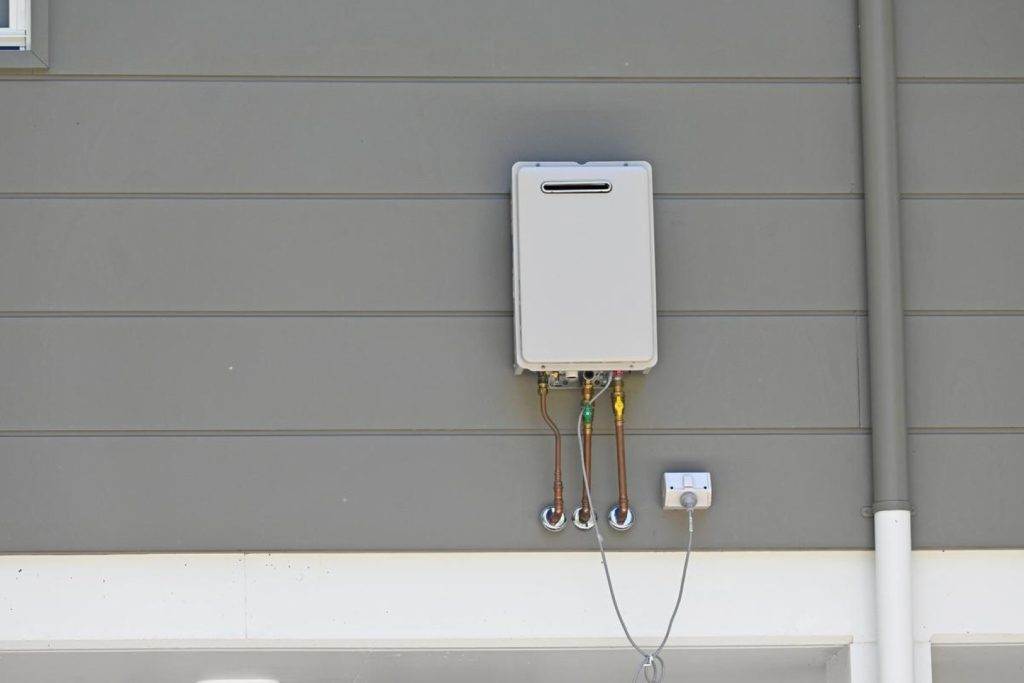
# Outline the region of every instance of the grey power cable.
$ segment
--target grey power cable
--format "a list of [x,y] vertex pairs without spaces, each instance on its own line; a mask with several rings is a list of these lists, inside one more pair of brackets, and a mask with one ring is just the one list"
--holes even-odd
[[[618,620],[625,636],[632,647],[643,659],[634,676],[633,683],[638,683],[642,674],[646,683],[662,683],[664,674],[664,662],[660,655],[668,640],[681,604],[691,554],[694,532],[692,507],[688,507],[688,539],[684,562],[676,601],[661,642],[653,651],[647,652],[637,644],[629,631],[619,606],[610,571],[599,523],[594,524],[595,533],[610,597]],[[584,405],[579,412],[577,423],[577,437],[582,477],[592,516],[596,512],[585,465],[583,453],[582,424]],[[607,384],[588,402],[591,407],[612,384],[610,375]]]

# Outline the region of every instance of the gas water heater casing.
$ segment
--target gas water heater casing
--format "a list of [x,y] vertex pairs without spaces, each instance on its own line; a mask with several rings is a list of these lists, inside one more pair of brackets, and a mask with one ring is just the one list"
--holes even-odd
[[512,223],[516,372],[528,371],[649,370],[657,361],[656,310],[652,167],[645,161],[611,162],[517,162],[512,169]]

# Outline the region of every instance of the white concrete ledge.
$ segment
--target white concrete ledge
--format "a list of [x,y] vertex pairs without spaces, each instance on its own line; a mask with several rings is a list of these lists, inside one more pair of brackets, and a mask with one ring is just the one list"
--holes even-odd
[[[625,647],[610,606],[596,553],[426,553],[228,554],[25,555],[0,556],[0,651],[83,650],[437,649],[564,648]],[[674,647],[842,647],[847,654],[851,682],[874,680],[873,554],[862,551],[824,552],[695,552],[680,618],[670,644]],[[914,553],[914,626],[919,683],[929,683],[931,644],[1024,644],[1024,550],[985,551],[918,551]],[[611,567],[628,623],[641,639],[649,643],[662,634],[681,566],[681,553],[618,553],[611,555]]]

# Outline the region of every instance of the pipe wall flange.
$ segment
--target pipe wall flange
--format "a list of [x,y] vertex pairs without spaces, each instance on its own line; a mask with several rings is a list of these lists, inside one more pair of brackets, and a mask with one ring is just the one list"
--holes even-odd
[[541,525],[548,531],[554,533],[562,531],[567,526],[567,518],[564,512],[560,515],[558,519],[553,522],[550,521],[555,511],[554,505],[543,508],[540,514]]
[[608,517],[609,525],[614,529],[618,531],[628,531],[635,524],[635,516],[632,507],[627,508],[625,519],[622,523],[619,523],[618,518],[620,507],[617,505],[610,509]]
[[585,522],[581,521],[582,507],[577,507],[573,513],[572,518],[574,526],[581,530],[588,530],[593,528],[596,523],[596,516],[593,510],[591,510],[588,520]]

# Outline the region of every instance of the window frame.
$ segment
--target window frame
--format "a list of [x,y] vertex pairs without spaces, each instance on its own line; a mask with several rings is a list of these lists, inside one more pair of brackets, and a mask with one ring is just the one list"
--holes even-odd
[[0,49],[0,69],[47,69],[49,64],[48,43],[48,18],[49,0],[9,0],[9,27],[0,28],[0,45],[7,48],[14,47],[19,49]]
[[30,27],[31,23],[30,8],[30,0],[9,0],[8,7],[8,21],[6,27],[0,27],[0,47],[9,48],[16,48],[20,50],[30,49]]

